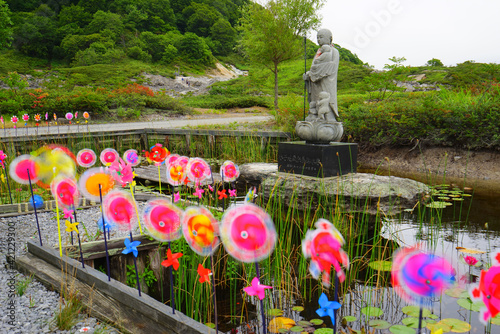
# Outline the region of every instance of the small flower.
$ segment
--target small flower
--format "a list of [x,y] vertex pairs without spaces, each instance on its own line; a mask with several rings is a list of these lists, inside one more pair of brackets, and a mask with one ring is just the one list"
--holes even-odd
[[229,192],[230,197],[236,197],[237,190],[235,189],[230,189]]
[[475,257],[471,256],[465,256],[464,259],[465,263],[470,266],[474,266],[478,261]]
[[228,197],[226,193],[226,189],[221,190],[223,191],[217,191],[218,195],[218,196],[219,201],[221,199],[226,198]]

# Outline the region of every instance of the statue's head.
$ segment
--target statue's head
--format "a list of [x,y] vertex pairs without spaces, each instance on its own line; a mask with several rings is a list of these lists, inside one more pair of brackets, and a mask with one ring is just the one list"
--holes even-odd
[[332,34],[330,30],[326,29],[322,29],[318,31],[317,35],[317,39],[319,46],[324,45],[326,44],[331,45],[333,41]]

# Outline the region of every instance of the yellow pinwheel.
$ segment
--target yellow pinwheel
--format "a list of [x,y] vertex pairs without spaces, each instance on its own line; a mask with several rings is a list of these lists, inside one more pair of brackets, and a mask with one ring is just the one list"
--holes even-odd
[[68,220],[66,220],[65,223],[66,227],[66,231],[69,232],[74,232],[78,233],[78,230],[77,225],[79,224],[78,222],[72,223]]

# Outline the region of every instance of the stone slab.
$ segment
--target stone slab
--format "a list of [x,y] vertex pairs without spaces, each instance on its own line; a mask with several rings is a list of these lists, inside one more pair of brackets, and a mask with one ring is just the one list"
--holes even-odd
[[326,177],[339,176],[350,173],[355,173],[357,170],[357,159],[358,145],[354,143],[344,143],[332,142],[329,144],[310,144],[303,141],[297,141],[295,142],[285,142],[279,143],[278,154],[278,170],[282,172],[305,175],[322,178]]

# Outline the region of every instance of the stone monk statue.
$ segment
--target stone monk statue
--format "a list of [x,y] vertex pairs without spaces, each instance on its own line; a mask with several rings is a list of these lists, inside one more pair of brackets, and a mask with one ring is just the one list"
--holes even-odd
[[[339,117],[337,105],[337,75],[339,63],[339,53],[332,43],[332,34],[330,30],[326,29],[320,29],[317,34],[317,41],[320,46],[317,52],[310,69],[302,76],[305,81],[308,93],[309,111],[306,121],[324,120],[329,121],[337,121]],[[329,111],[325,113],[324,107],[319,116],[318,111],[320,104],[325,104],[320,102],[326,94],[321,94],[322,92],[329,93]]]

